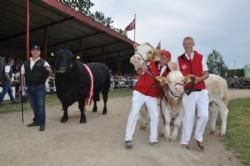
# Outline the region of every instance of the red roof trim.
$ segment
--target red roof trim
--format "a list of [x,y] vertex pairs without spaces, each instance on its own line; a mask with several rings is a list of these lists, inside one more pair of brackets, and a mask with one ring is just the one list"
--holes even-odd
[[78,12],[77,12],[71,8],[66,6],[65,5],[61,3],[56,0],[42,0],[44,3],[52,7],[53,7],[61,12],[62,12],[74,17],[80,21],[98,30],[104,31],[105,32],[111,36],[118,39],[128,43],[129,44],[133,45],[134,43],[133,41],[126,37],[122,35],[99,23],[93,20],[87,16],[84,15]]

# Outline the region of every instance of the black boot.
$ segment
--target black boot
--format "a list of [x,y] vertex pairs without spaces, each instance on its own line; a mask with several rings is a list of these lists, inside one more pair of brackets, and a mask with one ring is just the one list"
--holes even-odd
[[132,141],[125,141],[125,148],[128,149],[132,149],[133,145],[132,146]]
[[40,125],[39,131],[45,131],[45,125]]
[[36,122],[33,122],[29,124],[28,123],[27,127],[33,127],[38,126],[40,125]]

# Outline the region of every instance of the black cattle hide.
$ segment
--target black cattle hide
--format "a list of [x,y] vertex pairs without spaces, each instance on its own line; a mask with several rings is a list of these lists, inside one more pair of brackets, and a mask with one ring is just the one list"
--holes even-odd
[[[60,50],[55,53],[56,57],[56,61],[55,63],[56,71],[55,80],[57,95],[62,105],[64,113],[62,119],[61,117],[61,122],[67,122],[68,118],[68,107],[77,101],[79,105],[79,107],[81,114],[80,123],[86,123],[86,117],[84,111],[86,98],[89,96],[90,86],[90,76],[82,62],[76,60],[72,53],[69,50],[63,49]],[[93,112],[97,112],[97,106],[96,102],[99,101],[99,93],[102,92],[104,104],[103,110],[102,114],[107,114],[107,108],[106,104],[107,102],[110,85],[110,74],[109,70],[107,66],[101,63],[90,63],[86,65],[88,65],[93,75],[94,79],[94,92],[93,99],[94,103]]]

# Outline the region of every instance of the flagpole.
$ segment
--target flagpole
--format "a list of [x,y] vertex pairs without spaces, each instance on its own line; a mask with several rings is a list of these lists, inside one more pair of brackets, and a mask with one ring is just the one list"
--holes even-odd
[[134,14],[135,23],[134,34],[134,43],[136,40],[136,14]]

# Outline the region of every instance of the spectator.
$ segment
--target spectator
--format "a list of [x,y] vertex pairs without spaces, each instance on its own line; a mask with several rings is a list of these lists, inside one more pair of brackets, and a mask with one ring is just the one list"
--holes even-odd
[[14,63],[14,59],[12,58],[8,58],[7,60],[7,64],[4,67],[3,73],[2,84],[3,89],[1,93],[0,94],[0,105],[2,105],[3,100],[5,95],[6,95],[7,92],[9,96],[12,103],[16,103],[15,97],[13,95],[12,86],[14,82],[12,79],[13,71],[12,67]]

